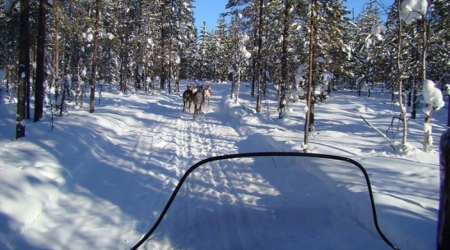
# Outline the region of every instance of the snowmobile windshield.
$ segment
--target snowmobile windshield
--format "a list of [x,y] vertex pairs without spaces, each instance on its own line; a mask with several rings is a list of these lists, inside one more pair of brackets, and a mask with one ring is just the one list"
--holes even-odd
[[249,153],[208,158],[192,166],[184,175],[155,224],[134,248],[142,246],[142,249],[366,249],[398,249],[382,232],[377,221],[376,209],[367,172],[359,163],[347,158],[327,155],[295,153]]

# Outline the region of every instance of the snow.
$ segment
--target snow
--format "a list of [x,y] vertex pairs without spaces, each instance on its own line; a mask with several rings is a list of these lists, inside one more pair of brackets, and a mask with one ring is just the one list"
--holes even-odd
[[434,82],[430,80],[424,80],[423,83],[423,88],[422,93],[426,104],[429,104],[429,107],[424,107],[423,110],[427,115],[429,115],[432,108],[433,109],[438,110],[442,108],[445,104],[441,90],[436,87]]
[[246,58],[248,59],[251,58],[251,53],[248,51],[244,45],[240,45],[240,49],[239,50],[242,55]]
[[176,64],[180,64],[181,60],[181,59],[178,53],[174,53],[174,60]]
[[306,64],[303,64],[299,65],[299,66],[296,71],[295,80],[296,84],[299,84],[303,77],[306,76],[307,72],[306,69],[307,65]]
[[326,71],[324,71],[321,75],[323,85],[328,86],[328,85],[332,80],[334,76],[333,73]]
[[426,15],[427,10],[428,6],[427,0],[404,0],[402,3],[402,10],[401,19],[406,22],[404,23],[410,24],[416,20],[421,18]]
[[92,33],[88,33],[87,36],[86,40],[89,42],[92,42],[94,38],[94,35]]
[[[193,119],[191,111],[183,113],[181,93],[169,94],[162,91],[151,96],[139,91],[131,95],[104,88],[101,102],[96,102],[95,113],[88,113],[89,106],[79,109],[69,108],[69,115],[55,118],[52,132],[49,113],[39,122],[26,124],[26,138],[14,140],[16,103],[2,93],[0,128],[0,249],[128,249],[134,246],[153,225],[184,172],[196,162],[211,156],[259,151],[302,152],[305,105],[305,101],[289,102],[289,115],[279,120],[274,86],[269,87],[263,110],[260,114],[255,112],[255,100],[249,96],[249,85],[245,83],[237,105],[229,97],[230,84],[212,83],[213,95],[210,106],[203,107],[200,118]],[[332,166],[324,159],[266,158],[213,162],[194,171],[188,179],[154,235],[143,244],[143,249],[390,249],[375,232],[366,188],[360,173],[350,163],[336,162]],[[439,155],[437,144],[431,146],[428,154],[422,151],[423,116],[409,122],[409,150],[393,152],[388,142],[363,122],[360,115],[382,131],[388,128],[394,115],[399,115],[399,107],[390,102],[390,95],[373,88],[371,97],[358,96],[355,91],[333,92],[324,103],[318,103],[315,109],[315,131],[311,132],[308,144],[308,152],[349,157],[365,167],[371,179],[380,227],[388,239],[401,249],[435,249],[439,191]],[[433,126],[432,136],[437,140],[445,129],[446,111],[440,110],[434,113],[431,122]],[[395,141],[401,138],[395,123],[386,135]],[[182,89],[191,82],[185,80],[180,83]]]
[[372,34],[376,37],[378,41],[382,41],[384,40],[382,34],[386,32],[387,30],[387,29],[384,25],[380,24],[378,25],[373,27],[372,32]]

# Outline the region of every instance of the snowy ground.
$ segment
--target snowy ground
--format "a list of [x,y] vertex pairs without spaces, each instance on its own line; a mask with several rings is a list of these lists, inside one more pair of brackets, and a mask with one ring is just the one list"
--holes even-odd
[[[213,83],[213,96],[210,106],[204,107],[201,117],[193,120],[192,113],[182,111],[181,93],[146,95],[140,92],[133,94],[119,94],[114,91],[104,91],[92,114],[87,112],[88,104],[82,109],[69,109],[69,115],[55,118],[55,128],[51,131],[49,113],[38,123],[29,122],[26,126],[26,138],[14,141],[15,104],[2,93],[0,108],[0,234],[0,249],[129,249],[151,228],[185,170],[200,160],[211,156],[260,151],[301,151],[304,121],[304,102],[291,103],[289,115],[279,121],[275,103],[264,99],[262,114],[254,113],[255,100],[249,97],[249,87],[244,85],[238,106],[229,100],[230,85]],[[333,168],[321,161],[321,168],[312,167],[313,161],[304,168],[293,167],[300,159],[264,158],[215,162],[196,171],[183,188],[159,228],[141,249],[299,249],[389,249],[374,230],[365,190],[356,175],[361,175],[350,165]],[[387,237],[401,249],[435,249],[439,180],[438,139],[446,127],[447,106],[434,114],[432,124],[435,143],[428,154],[421,151],[423,113],[411,121],[408,137],[411,147],[407,152],[393,152],[386,140],[365,124],[360,115],[385,133],[393,117],[399,113],[399,108],[391,103],[389,93],[374,93],[376,98],[360,97],[354,92],[340,91],[316,107],[315,130],[310,137],[309,152],[349,157],[361,163],[368,171],[373,185],[380,226]],[[399,142],[400,138],[395,121],[393,129],[387,134]],[[183,81],[181,89],[189,82]]]

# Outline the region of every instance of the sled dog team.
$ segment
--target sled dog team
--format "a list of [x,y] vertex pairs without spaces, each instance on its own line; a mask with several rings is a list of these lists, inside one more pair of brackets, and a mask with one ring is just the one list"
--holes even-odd
[[190,112],[191,108],[191,105],[193,102],[194,106],[194,112],[193,117],[195,118],[199,115],[201,110],[201,106],[205,103],[209,106],[210,105],[210,101],[212,94],[211,85],[207,85],[205,89],[203,86],[194,86],[188,85],[186,90],[183,93],[183,113],[186,109],[187,108]]

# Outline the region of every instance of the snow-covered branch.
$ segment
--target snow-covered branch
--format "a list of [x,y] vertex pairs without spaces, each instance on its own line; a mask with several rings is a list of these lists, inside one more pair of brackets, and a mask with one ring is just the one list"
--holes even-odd
[[427,0],[404,0],[402,4],[401,17],[404,22],[408,24],[410,24],[416,20],[420,19],[424,16],[425,16],[427,11],[428,5]]

